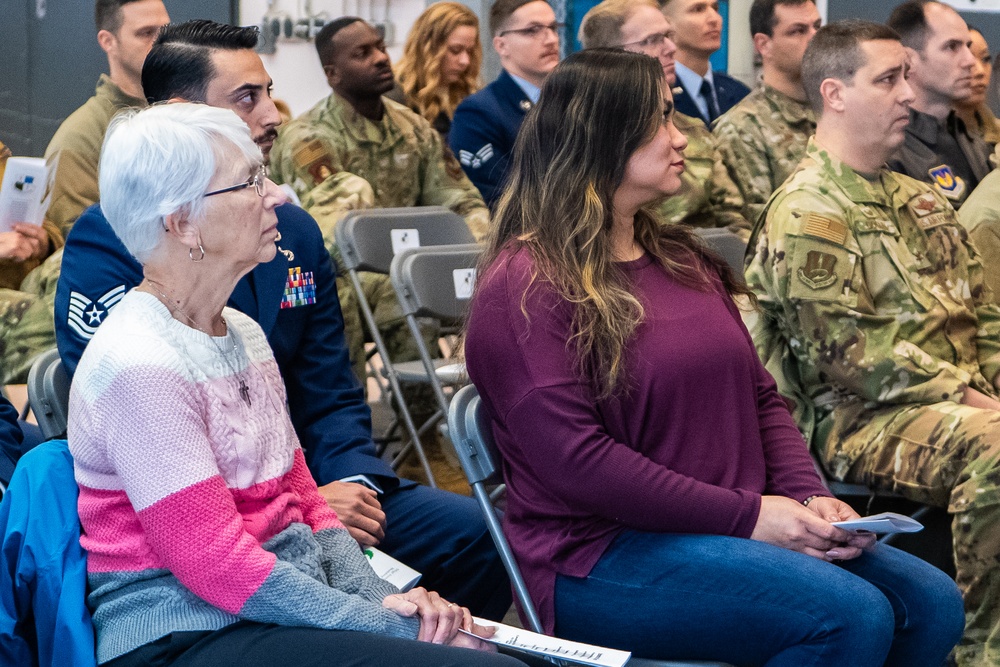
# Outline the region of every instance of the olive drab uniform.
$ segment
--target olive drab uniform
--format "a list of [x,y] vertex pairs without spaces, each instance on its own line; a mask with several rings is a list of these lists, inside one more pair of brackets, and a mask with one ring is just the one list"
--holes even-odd
[[795,169],[804,156],[808,139],[815,133],[816,123],[814,112],[806,103],[795,100],[764,83],[715,122],[714,130],[725,165],[733,180],[740,189],[745,205],[743,213],[752,226],[771,195]]
[[685,224],[695,227],[725,227],[738,234],[745,240],[749,236],[750,222],[743,217],[744,201],[739,189],[732,180],[723,163],[716,139],[700,119],[674,112],[674,124],[687,138],[688,144],[684,152],[685,168],[681,176],[682,185],[679,191],[653,206],[666,224]]
[[795,399],[798,423],[832,477],[895,492],[910,499],[947,508],[952,513],[957,579],[965,600],[967,626],[957,653],[959,666],[1000,664],[1000,530],[1000,413],[960,405],[966,386],[996,398],[994,383],[1000,370],[1000,308],[990,302],[979,257],[947,200],[929,185],[883,169],[869,181],[811,141],[802,164],[773,196],[753,230],[746,274],[749,286],[759,295],[762,311],[751,325],[758,352],[779,380],[783,392]]

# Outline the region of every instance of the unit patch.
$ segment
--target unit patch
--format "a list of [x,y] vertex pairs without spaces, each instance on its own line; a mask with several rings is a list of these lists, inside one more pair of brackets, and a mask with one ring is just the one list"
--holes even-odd
[[302,272],[300,267],[289,268],[285,289],[280,306],[282,310],[316,303],[316,289],[313,272]]
[[815,250],[811,250],[807,253],[805,265],[799,268],[797,274],[799,278],[805,285],[814,290],[821,290],[834,284],[837,280],[835,269],[837,258],[833,255]]
[[947,165],[941,165],[928,171],[934,185],[942,195],[954,201],[960,200],[965,193],[966,187],[964,180],[954,174],[951,168]]

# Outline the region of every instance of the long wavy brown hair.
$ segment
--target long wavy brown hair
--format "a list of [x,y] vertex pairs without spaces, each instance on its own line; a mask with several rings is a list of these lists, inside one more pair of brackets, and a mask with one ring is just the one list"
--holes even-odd
[[[482,48],[479,36],[479,20],[467,6],[453,2],[438,2],[428,7],[415,22],[408,36],[402,57],[397,66],[397,78],[405,94],[406,104],[432,123],[443,110],[450,119],[461,101],[481,87],[479,76],[482,59]],[[466,73],[456,83],[444,84],[441,75],[441,66],[447,49],[446,42],[455,29],[463,26],[473,27],[476,32],[475,44]]]
[[[504,247],[526,247],[531,253],[537,270],[531,281],[549,281],[561,296],[575,306],[570,343],[575,352],[579,372],[601,399],[629,386],[623,374],[628,344],[645,314],[641,302],[633,295],[628,276],[616,266],[612,256],[613,196],[622,183],[630,156],[654,137],[665,116],[663,71],[657,60],[644,55],[604,48],[583,50],[570,56],[547,77],[540,99],[522,124],[512,155],[509,180],[497,208],[479,272],[482,277]],[[753,294],[735,277],[724,260],[708,248],[686,227],[661,225],[651,210],[641,209],[634,218],[635,239],[678,282],[697,289],[712,290],[720,286],[732,296],[744,295],[755,304]]]

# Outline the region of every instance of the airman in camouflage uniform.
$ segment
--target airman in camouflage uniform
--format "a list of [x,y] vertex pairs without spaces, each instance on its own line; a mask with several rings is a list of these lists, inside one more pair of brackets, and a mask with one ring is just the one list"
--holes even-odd
[[754,227],[748,252],[747,285],[758,295],[762,311],[748,324],[759,354],[779,383],[779,390],[795,402],[795,419],[830,476],[895,493],[918,502],[946,508],[953,517],[954,555],[966,612],[966,629],[955,655],[961,667],[1000,664],[1000,434],[1000,312],[985,284],[981,259],[948,200],[931,185],[888,170],[886,161],[903,141],[913,91],[905,77],[908,55],[895,32],[880,24],[846,20],[820,29],[806,52],[802,67],[813,109],[822,110],[802,163],[773,195]]
[[[970,237],[982,257],[985,281],[992,294],[995,303],[1000,303],[1000,171],[994,171],[985,177],[978,187],[972,192],[958,213],[959,220],[969,233]],[[994,153],[994,160],[1000,160],[1000,149]]]
[[681,189],[657,205],[657,211],[667,224],[685,224],[695,227],[727,227],[745,239],[749,237],[750,225],[743,215],[743,197],[724,166],[716,139],[701,120],[675,112],[674,125],[687,137],[688,145],[684,152],[685,163]]
[[772,197],[750,240],[756,250],[745,274],[763,309],[752,330],[758,350],[772,374],[781,379],[783,393],[796,399],[796,419],[832,477],[898,493],[919,502],[945,507],[954,515],[955,557],[968,615],[961,664],[980,664],[975,656],[987,653],[995,665],[1000,658],[1000,569],[1000,533],[1000,412],[962,404],[967,387],[995,399],[1000,360],[1000,308],[990,303],[979,257],[949,203],[927,185],[884,169],[870,182],[811,142],[802,165]]
[[759,87],[716,121],[714,130],[725,167],[740,190],[744,204],[743,214],[752,223],[757,219],[773,191],[784,182],[803,158],[808,140],[814,134],[816,125],[815,115],[806,103],[797,101],[763,82]]

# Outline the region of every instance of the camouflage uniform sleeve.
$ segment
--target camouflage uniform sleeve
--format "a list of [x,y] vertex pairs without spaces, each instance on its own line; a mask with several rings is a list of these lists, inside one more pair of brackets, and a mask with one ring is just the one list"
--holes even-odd
[[422,154],[422,184],[421,205],[438,205],[446,207],[463,217],[477,240],[482,240],[488,231],[489,219],[489,211],[479,191],[466,176],[459,163],[450,150],[442,141],[439,134],[428,125],[420,143]]
[[745,201],[739,188],[732,178],[724,163],[718,139],[713,137],[714,151],[714,160],[712,172],[708,185],[708,193],[710,202],[720,226],[724,226],[738,235],[746,242],[750,236],[751,224],[744,216]]
[[334,230],[336,225],[349,211],[374,207],[374,190],[366,179],[343,170],[339,152],[334,144],[305,124],[293,122],[281,130],[271,152],[270,161],[270,176],[277,183],[290,185],[300,200],[302,206],[317,222],[322,231],[325,245],[338,266],[341,266],[339,252],[335,246]]
[[966,241],[966,245],[970,260],[968,270],[970,292],[973,296],[977,318],[979,325],[976,340],[978,360],[983,377],[994,386],[1000,369],[1000,308],[985,276],[985,261],[974,243]]
[[985,281],[991,293],[992,300],[997,304],[1000,297],[1000,202],[995,194],[1000,186],[1000,172],[993,172],[981,182],[958,211],[959,221],[967,231],[980,257]]
[[900,335],[900,314],[876,314],[867,281],[869,267],[881,258],[863,257],[844,212],[831,203],[804,191],[793,191],[775,200],[769,208],[756,256],[747,271],[753,283],[765,288],[777,319],[796,358],[800,376],[841,389],[870,401],[886,404],[932,403],[944,400],[959,401],[971,375],[948,362],[934,357]]
[[757,125],[746,123],[740,130],[735,122],[719,122],[715,128],[719,150],[730,179],[737,187],[743,199],[743,216],[752,225],[763,210],[771,194],[778,185],[772,182],[772,176],[768,161],[766,143]]

